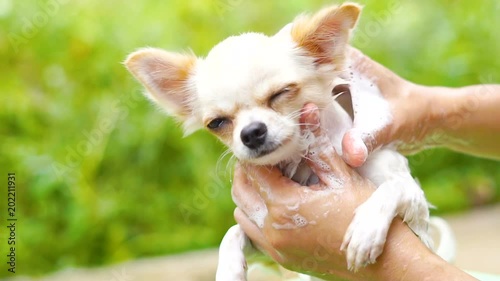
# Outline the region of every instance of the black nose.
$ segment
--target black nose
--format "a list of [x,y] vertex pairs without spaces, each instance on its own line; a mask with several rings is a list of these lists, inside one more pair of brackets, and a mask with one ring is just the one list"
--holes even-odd
[[240,136],[240,137],[244,145],[251,149],[255,149],[259,147],[263,144],[264,144],[267,136],[267,127],[264,123],[260,122],[253,122],[242,129]]

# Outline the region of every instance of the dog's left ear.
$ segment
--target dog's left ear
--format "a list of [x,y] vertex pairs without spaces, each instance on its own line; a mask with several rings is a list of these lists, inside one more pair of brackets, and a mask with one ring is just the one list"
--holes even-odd
[[312,17],[301,15],[294,20],[291,30],[291,37],[298,45],[306,50],[308,54],[314,57],[317,64],[329,64],[342,65],[345,58],[345,53],[351,29],[355,27],[357,21],[361,11],[361,6],[354,3],[345,3],[341,5],[327,8],[321,10]]
[[197,129],[200,126],[194,110],[195,92],[193,84],[190,80],[197,58],[192,54],[183,54],[168,52],[163,50],[152,48],[144,48],[129,55],[124,63],[129,71],[144,85],[147,90],[146,96],[158,105],[170,115],[182,123],[186,135]]

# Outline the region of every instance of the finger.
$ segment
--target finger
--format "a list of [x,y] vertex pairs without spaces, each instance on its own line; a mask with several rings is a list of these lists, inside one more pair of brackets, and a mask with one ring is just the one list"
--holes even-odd
[[294,197],[301,186],[301,185],[286,177],[282,173],[277,167],[259,166],[247,165],[249,166],[245,166],[245,170],[256,186],[256,188],[259,192],[261,197],[266,204],[272,203],[284,198]]
[[[342,147],[343,153],[342,157],[346,163],[353,167],[358,167],[364,164],[369,154],[373,149],[375,145],[367,145],[364,140],[361,133],[355,129],[350,129],[344,136],[342,140]],[[369,142],[369,144],[373,144],[373,142]]]
[[251,221],[241,209],[236,208],[234,212],[234,217],[236,221],[240,226],[243,230],[245,234],[249,237],[253,245],[258,249],[265,252],[275,260],[280,262],[280,257],[276,250],[272,246],[267,240],[263,233],[261,228],[260,228]]
[[232,194],[233,200],[238,207],[245,213],[247,217],[260,227],[263,227],[264,221],[267,214],[267,208],[265,203],[263,199],[260,194],[259,188],[249,179],[245,171],[241,166],[242,165],[237,165],[235,168],[234,180],[233,181]]
[[390,129],[386,127],[381,129],[368,132],[366,130],[362,130],[358,128],[354,128],[346,132],[342,140],[342,147],[343,153],[342,157],[346,163],[353,167],[358,167],[364,164],[369,155],[376,149],[386,142],[387,131]]
[[[319,151],[325,151],[324,155],[331,157],[332,160],[336,162],[344,162],[338,155],[335,151],[330,139],[325,131],[321,128],[320,124],[319,109],[315,104],[309,103],[303,107],[301,117],[301,123],[305,125],[305,129],[310,131],[314,137],[314,141],[309,150],[314,152]],[[314,153],[312,156],[317,156],[320,154]]]
[[299,120],[301,127],[302,133],[315,132],[320,133],[320,124],[319,109],[315,104],[311,103],[306,103],[301,110],[301,114]]
[[332,144],[330,139],[320,125],[319,110],[317,106],[313,104],[306,104],[303,109],[301,117],[302,124],[307,124],[307,128],[310,129],[313,136],[313,142],[309,148],[306,158],[309,165],[315,174],[326,184],[331,187],[338,186],[342,179],[350,175],[349,169],[341,158],[336,152]]

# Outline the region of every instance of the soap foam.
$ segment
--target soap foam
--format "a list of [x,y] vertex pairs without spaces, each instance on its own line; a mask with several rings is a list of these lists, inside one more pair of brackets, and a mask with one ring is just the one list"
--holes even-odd
[[267,217],[268,211],[266,207],[264,206],[263,208],[259,206],[257,206],[252,212],[248,214],[250,220],[252,220],[259,228],[263,228],[265,219]]
[[363,132],[376,132],[387,126],[393,120],[389,104],[382,95],[379,89],[374,82],[374,78],[366,77],[355,71],[353,71],[350,80],[351,92],[354,114],[355,112],[354,126]]
[[284,216],[286,217],[292,220],[291,221],[284,224],[273,223],[272,225],[275,229],[279,230],[286,229],[295,229],[304,227],[308,225],[309,224],[316,224],[316,221],[314,221],[308,222],[303,216],[298,213],[295,214],[291,216]]

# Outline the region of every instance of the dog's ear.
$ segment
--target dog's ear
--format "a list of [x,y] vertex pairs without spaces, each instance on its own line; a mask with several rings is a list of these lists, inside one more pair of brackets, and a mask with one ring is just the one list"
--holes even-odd
[[144,48],[129,55],[124,63],[128,70],[144,85],[147,90],[147,96],[153,101],[158,104],[170,115],[174,116],[178,121],[182,122],[186,133],[187,134],[195,130],[194,126],[193,105],[195,97],[195,90],[190,80],[197,58],[192,54],[185,54],[173,53],[158,49],[152,48]]
[[324,8],[311,17],[301,15],[294,20],[291,30],[291,34],[292,38],[298,45],[306,50],[308,54],[314,57],[317,64],[329,64],[342,65],[345,58],[344,56],[349,38],[350,32],[355,26],[361,11],[361,6],[353,3],[345,3],[339,6]]

